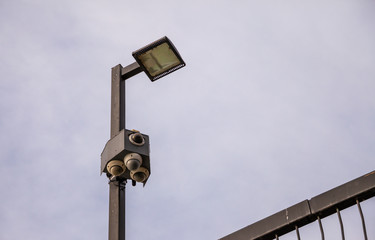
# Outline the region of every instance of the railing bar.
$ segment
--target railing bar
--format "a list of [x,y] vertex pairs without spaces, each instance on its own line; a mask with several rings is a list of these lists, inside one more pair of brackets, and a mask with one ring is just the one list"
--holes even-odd
[[368,240],[366,229],[365,221],[363,213],[358,199],[356,200],[359,212],[361,217],[363,229],[364,235],[364,239],[367,240]]
[[321,216],[318,216],[318,220],[320,229],[321,235],[322,240],[325,240],[324,232],[322,224],[320,217]]
[[300,240],[300,236],[298,226],[295,226],[297,237],[298,240]]
[[345,240],[344,228],[340,212],[338,208],[336,208],[336,209],[338,216],[340,224],[342,239],[343,240]]

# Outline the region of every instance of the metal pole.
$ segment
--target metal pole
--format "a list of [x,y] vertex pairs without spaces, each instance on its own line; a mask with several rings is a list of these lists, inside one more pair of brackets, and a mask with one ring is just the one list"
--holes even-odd
[[109,184],[109,222],[109,240],[125,240],[125,185],[126,181],[111,181]]
[[111,93],[111,137],[112,138],[117,135],[121,130],[125,128],[125,81],[121,81],[122,79],[122,68],[121,64],[120,64],[112,68],[112,72]]
[[[125,129],[125,108],[126,102],[125,95],[125,80],[141,72],[139,64],[135,62],[123,68],[120,64],[112,68],[111,97],[111,139],[117,135],[122,129]],[[121,179],[116,178],[110,179],[109,186],[109,229],[108,240],[125,240],[125,193],[126,179]]]
[[[110,181],[109,186],[109,229],[108,240],[125,240],[125,188],[126,180],[119,180],[115,179]],[[121,81],[122,79],[122,67],[120,64],[112,68],[111,99],[111,138],[117,135],[121,131],[119,130],[125,129],[125,81]]]

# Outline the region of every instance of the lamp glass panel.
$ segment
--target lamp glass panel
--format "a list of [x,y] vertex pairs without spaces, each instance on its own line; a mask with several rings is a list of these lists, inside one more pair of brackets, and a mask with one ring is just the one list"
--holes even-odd
[[148,72],[152,77],[156,76],[180,64],[181,63],[177,56],[175,54],[167,43],[162,43],[161,45],[157,46],[154,48],[145,52],[145,53],[139,55],[138,58],[142,63]]

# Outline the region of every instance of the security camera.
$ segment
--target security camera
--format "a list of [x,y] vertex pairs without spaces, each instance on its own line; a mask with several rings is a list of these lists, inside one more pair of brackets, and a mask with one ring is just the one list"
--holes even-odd
[[136,153],[128,153],[124,158],[124,163],[127,168],[129,171],[133,171],[138,169],[142,164],[142,159],[141,155],[140,155]]
[[107,165],[107,171],[114,176],[119,176],[123,173],[124,173],[126,169],[123,161],[117,160],[111,160]]
[[133,171],[130,172],[130,175],[133,180],[137,182],[145,182],[149,176],[149,172],[146,168],[142,167],[138,168],[137,170]]
[[106,174],[111,180],[121,178],[131,180],[134,185],[137,181],[145,184],[150,176],[151,172],[150,161],[150,143],[149,136],[145,134],[141,134],[139,131],[135,130],[122,129],[119,133],[110,139],[107,143],[101,155],[101,172]]
[[133,144],[137,146],[143,146],[145,144],[145,140],[141,133],[140,132],[136,132],[129,135],[129,141]]

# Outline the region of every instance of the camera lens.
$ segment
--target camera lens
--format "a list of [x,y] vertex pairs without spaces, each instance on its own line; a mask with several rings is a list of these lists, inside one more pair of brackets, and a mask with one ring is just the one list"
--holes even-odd
[[146,178],[146,174],[142,172],[138,172],[132,175],[134,176],[132,177],[133,179],[134,180],[138,182],[143,182]]
[[133,144],[137,146],[141,146],[144,145],[145,141],[141,133],[134,133],[129,136],[129,141]]
[[135,159],[129,159],[129,161],[128,159],[126,163],[125,163],[127,168],[131,171],[133,171],[139,168],[141,164],[141,162],[139,160]]

